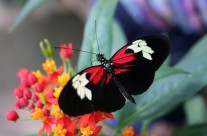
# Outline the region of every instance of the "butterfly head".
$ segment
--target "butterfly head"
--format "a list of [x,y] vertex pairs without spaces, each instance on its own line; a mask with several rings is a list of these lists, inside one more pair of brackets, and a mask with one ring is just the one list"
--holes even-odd
[[96,57],[97,57],[97,61],[101,62],[104,58],[105,60],[104,55],[105,54],[97,54]]

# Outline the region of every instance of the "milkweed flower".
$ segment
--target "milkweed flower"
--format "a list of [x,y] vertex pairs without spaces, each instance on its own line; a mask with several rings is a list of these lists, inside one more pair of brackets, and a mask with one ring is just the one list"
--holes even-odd
[[88,126],[84,128],[80,128],[81,133],[82,135],[80,136],[90,136],[94,133],[93,132],[90,127],[91,126]]
[[[65,48],[60,50],[60,56],[65,59],[64,62],[64,66],[57,66],[55,61],[52,56],[53,56],[53,52],[49,49],[51,45],[48,41],[44,41],[48,49],[42,46],[46,46],[44,45],[41,46],[44,53],[46,59],[42,66],[45,72],[41,72],[40,70],[32,71],[25,68],[19,70],[17,75],[20,81],[20,85],[14,89],[14,95],[16,98],[14,105],[17,109],[21,110],[24,109],[29,110],[29,115],[30,119],[34,121],[38,121],[42,122],[42,126],[38,132],[39,135],[46,131],[48,136],[53,132],[55,136],[76,136],[81,133],[84,136],[96,136],[102,130],[102,126],[96,124],[108,118],[114,119],[113,115],[110,113],[104,113],[99,111],[77,117],[71,117],[63,113],[58,104],[58,99],[63,88],[71,78],[70,75],[75,75],[71,72],[75,72],[72,67],[69,59],[70,59],[73,52],[71,49],[73,44],[63,45]],[[7,120],[15,121],[20,118],[16,111],[9,111],[7,114]],[[65,49],[67,47],[71,50]]]
[[68,43],[70,44],[65,44],[61,45],[60,54],[61,58],[66,59],[70,59],[73,53],[72,47],[72,43]]
[[7,120],[12,121],[16,121],[19,117],[18,113],[16,111],[12,110],[10,111],[8,111],[6,116],[7,118]]

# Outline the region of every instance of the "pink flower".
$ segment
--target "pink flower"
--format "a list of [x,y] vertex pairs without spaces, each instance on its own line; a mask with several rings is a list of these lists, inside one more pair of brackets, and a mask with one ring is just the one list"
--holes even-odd
[[8,111],[6,115],[7,119],[7,120],[12,121],[16,121],[19,117],[18,113],[16,111],[12,110],[10,111]]
[[20,87],[16,87],[14,90],[14,95],[18,98],[22,98],[23,96],[23,89]]
[[37,102],[36,106],[41,109],[45,106],[44,105],[43,103],[39,101],[40,102]]
[[25,89],[23,93],[24,98],[29,99],[31,98],[32,94],[32,92],[30,90],[26,89]]
[[30,73],[28,69],[24,68],[23,68],[18,71],[17,76],[18,77],[21,79],[27,77],[28,74]]
[[20,98],[19,101],[21,107],[25,107],[28,106],[29,102],[26,98]]
[[20,103],[19,99],[14,102],[14,106],[19,109],[23,108],[22,107]]
[[36,94],[32,94],[32,98],[33,102],[37,102],[39,99],[39,98]]
[[33,103],[29,103],[28,108],[32,110],[33,108],[34,110],[35,106]]
[[61,45],[60,54],[62,58],[66,59],[70,59],[73,53],[72,47],[72,43],[67,44],[69,45],[65,44]]
[[42,83],[38,82],[36,83],[35,83],[34,87],[35,91],[39,93],[43,92],[44,88],[44,85]]
[[35,84],[38,80],[36,76],[34,74],[30,73],[28,76],[28,80],[30,84]]

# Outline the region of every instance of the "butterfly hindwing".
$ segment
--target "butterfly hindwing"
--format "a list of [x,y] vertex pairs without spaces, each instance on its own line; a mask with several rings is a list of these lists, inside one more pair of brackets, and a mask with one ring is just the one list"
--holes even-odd
[[59,105],[63,112],[71,116],[77,116],[89,113],[94,111],[98,111],[111,112],[121,109],[124,105],[125,103],[125,99],[119,91],[115,84],[113,83],[109,74],[100,66],[95,66],[84,70],[80,72],[71,79],[66,85],[63,89],[59,98]]
[[145,37],[128,44],[123,47],[116,53],[114,55],[110,60],[114,65],[114,70],[116,78],[123,84],[130,93],[131,95],[135,95],[140,94],[147,90],[150,86],[152,83],[154,78],[155,72],[161,65],[167,57],[169,53],[169,41],[167,37],[163,35],[158,35],[160,36],[151,36]]

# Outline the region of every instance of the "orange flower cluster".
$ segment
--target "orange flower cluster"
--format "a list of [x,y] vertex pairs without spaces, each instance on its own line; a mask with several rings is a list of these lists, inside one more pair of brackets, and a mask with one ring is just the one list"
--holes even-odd
[[[17,109],[25,109],[30,110],[29,115],[30,113],[31,120],[40,120],[43,124],[41,129],[38,132],[39,135],[46,131],[47,135],[49,136],[52,131],[55,136],[76,136],[80,133],[84,136],[95,136],[99,133],[103,126],[97,126],[97,123],[106,119],[107,118],[114,118],[112,114],[100,112],[96,112],[77,117],[71,117],[65,114],[61,110],[58,105],[58,98],[64,86],[70,79],[70,75],[74,75],[76,73],[71,73],[71,71],[74,71],[71,66],[70,59],[73,51],[67,49],[67,46],[64,44],[61,49],[60,56],[64,62],[64,66],[57,66],[53,58],[53,52],[52,47],[48,40],[45,40],[46,46],[42,43],[40,45],[42,51],[46,58],[46,61],[42,65],[44,70],[46,74],[44,75],[40,70],[34,71],[30,71],[26,68],[20,69],[17,75],[20,81],[20,85],[14,89],[14,94],[17,99],[14,104]],[[19,119],[19,115],[16,111],[12,110],[7,113],[7,119],[11,121],[15,121]],[[69,44],[69,49],[72,49],[72,44]]]

